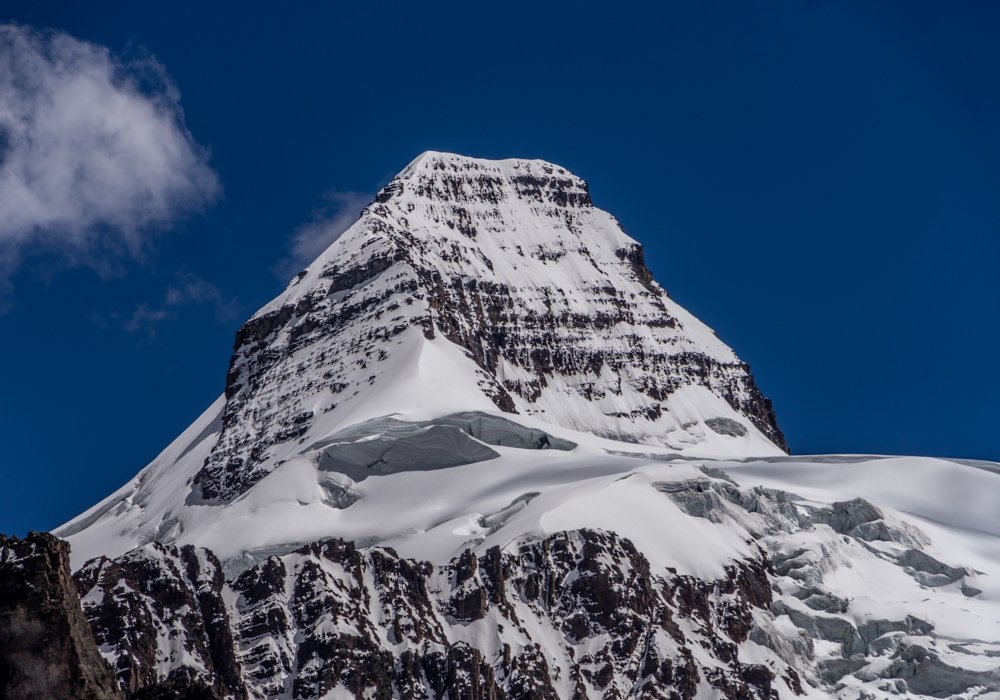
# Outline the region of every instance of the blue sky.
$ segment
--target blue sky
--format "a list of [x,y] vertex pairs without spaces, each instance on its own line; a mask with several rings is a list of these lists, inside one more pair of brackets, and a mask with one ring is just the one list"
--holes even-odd
[[614,213],[642,244],[656,278],[749,362],[794,452],[904,453],[1000,460],[1000,370],[998,366],[1000,277],[1000,8],[988,2],[918,2],[632,3],[610,11],[607,3],[98,3],[4,2],[0,91],[0,440],[0,533],[53,528],[116,489],[147,463],[221,392],[234,333],[244,319],[283,288],[286,274],[415,155],[430,148],[476,156],[547,158],[588,179],[595,204]]

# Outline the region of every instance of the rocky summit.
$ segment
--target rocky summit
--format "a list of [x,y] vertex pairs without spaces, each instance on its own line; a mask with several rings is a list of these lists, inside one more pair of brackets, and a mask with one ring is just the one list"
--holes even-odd
[[615,439],[715,452],[766,453],[786,446],[769,401],[761,395],[748,368],[715,334],[673,302],[645,266],[642,247],[623,232],[616,218],[592,205],[587,183],[560,167],[540,161],[488,161],[428,152],[413,162],[378,194],[357,223],[290,284],[286,291],[239,329],[227,379],[221,433],[196,481],[204,499],[228,501],[242,493],[306,442],[357,416],[374,396],[397,413],[424,406],[420,396],[397,397],[399,380],[412,377],[408,361],[437,338],[447,341],[461,385],[444,388],[438,375],[419,377],[429,392],[450,391],[456,408],[485,407]]
[[0,543],[0,585],[18,594],[0,601],[0,643],[18,651],[16,674],[0,659],[0,694],[41,682],[30,659],[39,639],[60,639],[47,651],[60,671],[50,680],[77,689],[65,697],[416,700],[564,700],[962,697],[996,700],[1000,685],[1000,464],[954,460],[856,455],[789,456],[770,402],[762,396],[747,365],[708,328],[675,303],[646,267],[641,246],[591,200],[586,182],[555,164],[525,160],[492,161],[426,152],[393,179],[342,236],[239,329],[222,396],[132,481],[51,535]]

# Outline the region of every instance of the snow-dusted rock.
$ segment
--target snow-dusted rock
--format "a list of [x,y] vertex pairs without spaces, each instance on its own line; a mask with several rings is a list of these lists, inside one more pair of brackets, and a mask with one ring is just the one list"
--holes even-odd
[[179,548],[152,543],[111,561],[103,557],[89,562],[73,576],[81,596],[84,613],[89,619],[101,652],[114,668],[123,690],[130,695],[165,684],[176,690],[183,688],[193,695],[198,691],[242,700],[248,697],[235,652],[229,617],[222,597],[224,581],[220,564],[211,552],[189,546]]
[[[103,651],[117,668],[124,687],[132,690],[185,677],[209,685],[214,655],[227,659],[215,677],[217,690],[226,697],[323,698],[341,688],[360,698],[516,697],[691,697],[700,692],[766,700],[777,676],[768,666],[740,661],[737,646],[751,633],[754,609],[766,609],[771,600],[766,563],[759,560],[731,565],[718,582],[654,571],[630,542],[601,531],[579,530],[488,549],[480,558],[470,549],[443,566],[404,560],[390,549],[359,550],[351,543],[331,539],[261,563],[224,587],[233,636],[212,639],[213,621],[228,615],[217,589],[190,576],[192,561],[211,562],[210,553],[148,546],[112,562],[97,560],[78,573],[78,579],[100,581],[85,597],[85,609],[99,633]],[[228,677],[235,655],[247,685]],[[796,670],[782,665],[786,687],[795,687]]]

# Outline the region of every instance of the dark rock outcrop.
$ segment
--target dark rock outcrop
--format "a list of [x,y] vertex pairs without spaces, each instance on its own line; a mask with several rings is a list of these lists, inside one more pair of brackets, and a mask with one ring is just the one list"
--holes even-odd
[[152,543],[112,560],[101,558],[88,562],[74,577],[83,599],[83,609],[92,626],[98,643],[116,658],[115,671],[122,687],[132,698],[174,697],[167,691],[186,697],[222,697],[245,700],[248,696],[236,658],[230,622],[223,596],[224,581],[220,564],[210,551],[190,546],[180,548]]
[[32,532],[24,539],[0,535],[0,698],[7,700],[37,700],[44,698],[67,700],[108,700],[121,697],[113,674],[99,652],[89,625],[81,611],[79,597],[69,569],[69,545],[49,534]]
[[[402,559],[390,549],[358,550],[352,542],[330,540],[314,543],[282,557],[271,557],[228,583],[221,582],[218,563],[208,550],[147,545],[113,561],[94,559],[78,573],[86,613],[105,652],[116,661],[116,670],[130,700],[170,698],[320,698],[340,688],[357,698],[425,700],[557,700],[568,681],[575,697],[691,698],[707,683],[728,698],[770,700],[775,674],[766,668],[738,661],[737,646],[747,640],[755,609],[765,610],[771,604],[767,565],[762,561],[735,562],[719,582],[655,572],[629,541],[607,532],[579,529],[502,550],[496,546],[479,555],[469,549],[444,567]],[[781,670],[784,678],[796,677],[790,668]]]

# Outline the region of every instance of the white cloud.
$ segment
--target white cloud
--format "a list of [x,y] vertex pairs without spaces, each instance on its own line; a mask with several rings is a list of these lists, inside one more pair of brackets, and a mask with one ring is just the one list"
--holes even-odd
[[217,199],[220,189],[216,173],[207,165],[208,153],[196,143],[184,125],[178,92],[161,65],[151,57],[123,63],[106,48],[57,32],[42,33],[21,25],[0,25],[0,275],[7,273],[28,253],[54,250],[74,262],[100,265],[103,258],[125,255],[140,257],[153,231],[161,230],[180,217]]
[[350,191],[345,192],[331,191],[324,195],[328,205],[313,212],[312,220],[297,229],[293,235],[289,247],[290,256],[280,262],[275,271],[281,278],[290,278],[305,268],[312,262],[358,220],[361,212],[373,199],[373,195]]

